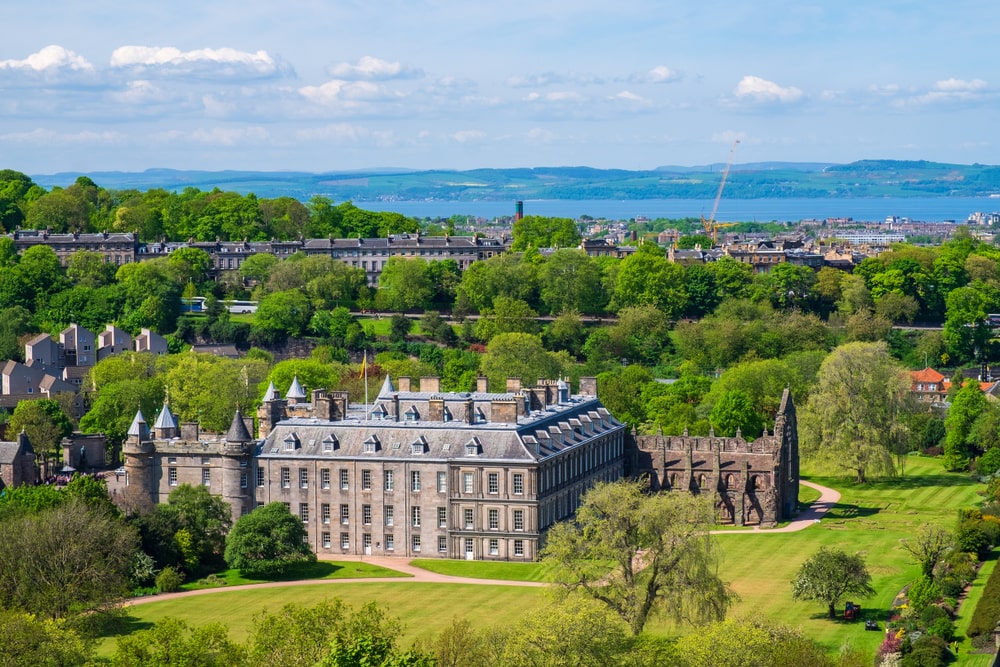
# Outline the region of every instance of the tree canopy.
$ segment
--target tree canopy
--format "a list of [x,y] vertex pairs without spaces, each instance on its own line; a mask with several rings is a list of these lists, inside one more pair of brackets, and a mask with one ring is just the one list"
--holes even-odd
[[280,574],[295,563],[315,561],[315,556],[303,540],[306,535],[306,530],[301,520],[291,515],[287,507],[281,502],[272,502],[241,517],[233,526],[226,539],[225,557],[226,563],[246,576],[271,576]]

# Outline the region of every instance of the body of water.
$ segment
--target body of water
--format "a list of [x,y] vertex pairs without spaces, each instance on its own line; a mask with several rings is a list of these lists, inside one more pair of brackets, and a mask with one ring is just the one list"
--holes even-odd
[[[715,218],[720,222],[796,222],[807,219],[850,218],[859,221],[884,221],[889,215],[921,222],[965,222],[973,212],[1000,212],[1000,198],[944,197],[922,198],[807,198],[722,200]],[[583,215],[608,219],[633,219],[640,216],[650,219],[710,216],[713,201],[696,199],[647,199],[643,200],[524,200],[524,215],[578,218]],[[354,203],[367,210],[392,211],[417,218],[468,215],[491,219],[515,214],[515,201],[359,201]]]

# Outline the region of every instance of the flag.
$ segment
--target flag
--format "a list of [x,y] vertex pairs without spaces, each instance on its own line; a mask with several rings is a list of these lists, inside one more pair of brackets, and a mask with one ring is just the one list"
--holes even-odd
[[365,353],[361,367],[361,371],[359,377],[366,378],[366,368],[367,354],[365,351]]

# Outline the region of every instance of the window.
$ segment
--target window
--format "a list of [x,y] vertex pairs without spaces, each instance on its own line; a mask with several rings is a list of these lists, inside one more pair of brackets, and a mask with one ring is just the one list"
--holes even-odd
[[447,473],[443,471],[439,471],[437,474],[437,491],[440,493],[445,493],[447,490]]
[[331,519],[330,504],[326,503],[321,505],[321,520],[323,524],[329,524]]
[[394,506],[390,505],[386,505],[384,508],[384,522],[386,526],[390,526],[394,525]]
[[384,535],[385,550],[390,551],[394,551],[394,535],[390,533]]
[[177,469],[172,467],[168,469],[168,484],[171,486],[177,486]]
[[488,494],[499,494],[499,473],[492,472],[488,474]]
[[418,505],[411,508],[411,522],[413,527],[420,527],[421,523],[421,509]]
[[524,531],[524,511],[519,509],[513,511],[513,527],[515,531]]
[[392,491],[394,486],[394,471],[390,470],[384,470],[384,489],[387,491]]
[[421,486],[420,471],[411,471],[411,488],[413,492],[417,492],[421,490]]
[[490,530],[499,530],[499,509],[488,509],[488,526]]
[[211,482],[211,470],[207,468],[202,469],[202,486],[210,486]]
[[513,493],[516,495],[524,495],[524,477],[523,473],[513,473]]
[[322,532],[322,548],[330,548],[331,544],[331,536],[330,532]]
[[372,471],[367,469],[361,471],[361,489],[365,491],[370,491],[372,487]]
[[365,525],[370,525],[372,521],[372,514],[371,505],[367,504],[362,505],[362,523]]
[[492,537],[489,541],[489,555],[498,555],[499,551],[498,544],[498,539]]
[[447,538],[444,536],[438,536],[438,551],[443,553],[447,551]]
[[469,508],[465,508],[463,511],[464,527],[468,530],[474,528],[474,513],[473,509]]
[[462,476],[463,480],[463,492],[467,494],[473,493],[474,486],[473,483],[473,473],[469,472],[463,472]]
[[514,540],[514,556],[523,557],[524,555],[523,540],[517,539],[519,540]]
[[308,489],[308,470],[304,468],[299,468],[299,485],[301,489]]
[[201,464],[204,465],[210,465],[211,461],[210,457],[203,457],[205,456],[201,457]]
[[465,554],[474,554],[474,542],[472,538],[465,538]]
[[350,512],[349,509],[349,505],[345,504],[340,504],[340,519],[342,524],[346,524],[349,523],[349,516]]
[[421,535],[413,535],[411,539],[412,551],[415,552],[419,552],[421,549]]
[[441,528],[447,528],[447,509],[444,507],[437,507],[438,527]]
[[344,469],[339,469],[340,486],[341,490],[349,490],[349,477],[348,470]]
[[321,481],[321,489],[330,489],[331,483],[331,477],[329,469],[323,469],[320,471]]
[[286,489],[290,487],[290,469],[283,466],[280,470],[280,475],[281,487]]
[[177,457],[168,457],[168,464],[176,464],[177,462]]
[[341,549],[346,550],[350,548],[349,533],[340,533],[340,543]]
[[265,487],[265,472],[263,468],[258,467],[256,470],[256,487]]
[[309,519],[309,507],[307,503],[299,503],[299,516],[303,523],[307,523]]
[[248,488],[248,476],[246,472],[240,474],[240,489],[244,489]]
[[366,554],[371,552],[372,542],[372,537],[370,533],[363,533],[363,548]]

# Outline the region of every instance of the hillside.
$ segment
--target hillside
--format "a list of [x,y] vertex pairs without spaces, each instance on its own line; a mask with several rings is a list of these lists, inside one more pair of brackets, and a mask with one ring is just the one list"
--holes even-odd
[[[636,171],[574,167],[417,171],[397,169],[326,173],[225,171],[217,172],[153,169],[138,173],[116,172],[95,172],[84,174],[108,189],[163,189],[176,192],[191,186],[205,191],[217,188],[268,198],[291,196],[304,201],[315,195],[324,195],[338,201],[415,200],[452,200],[457,201],[529,199],[640,199],[677,198],[714,199],[723,167],[717,164],[697,167],[661,167],[654,170]],[[842,165],[811,163],[762,163],[733,165],[726,187],[727,199],[841,197],[845,198],[878,197],[983,196],[1000,193],[1000,166],[950,164],[918,161],[865,160]],[[36,183],[47,188],[70,185],[81,174],[77,172],[32,176]]]

